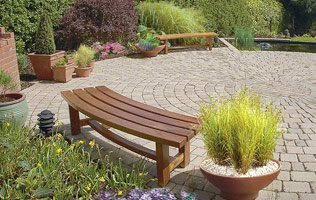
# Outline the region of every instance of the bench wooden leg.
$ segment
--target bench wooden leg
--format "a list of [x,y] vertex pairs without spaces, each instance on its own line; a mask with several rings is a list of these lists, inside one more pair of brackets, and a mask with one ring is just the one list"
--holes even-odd
[[168,54],[168,40],[164,40],[165,47],[164,50],[164,54]]
[[157,169],[158,185],[163,187],[168,183],[170,179],[169,156],[169,146],[159,143],[156,142],[156,153]]
[[69,105],[69,111],[70,119],[71,131],[72,135],[76,135],[81,133],[80,125],[80,121],[79,112],[75,109]]
[[209,37],[209,49],[211,52],[212,48],[212,37]]
[[187,166],[190,162],[190,142],[186,142],[186,143],[183,147],[179,149],[179,153],[183,153],[184,155],[184,159],[182,163],[180,163],[179,167],[182,167],[183,168]]

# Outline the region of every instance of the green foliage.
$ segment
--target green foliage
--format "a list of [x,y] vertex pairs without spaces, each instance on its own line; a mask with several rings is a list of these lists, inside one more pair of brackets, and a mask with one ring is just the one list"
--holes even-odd
[[28,56],[24,54],[17,54],[17,58],[18,66],[20,74],[22,74],[24,69],[26,69],[29,65],[29,63]]
[[14,32],[17,45],[17,51],[19,54],[31,52],[34,47],[36,31],[38,28],[38,23],[42,14],[47,11],[50,15],[52,22],[54,28],[57,29],[59,19],[68,8],[73,4],[73,0],[14,0],[0,0],[0,26],[4,26],[7,32]]
[[15,83],[11,75],[6,71],[1,68],[0,69],[0,86],[1,90],[2,90],[0,94],[3,95],[4,98],[5,96],[6,91],[15,89],[16,87]]
[[285,11],[283,5],[277,0],[249,0],[248,3],[248,7],[252,20],[252,27],[255,35],[271,35],[271,32],[275,34],[284,31],[282,30],[283,26],[283,16]]
[[47,13],[44,13],[41,18],[39,23],[37,33],[36,33],[35,52],[37,54],[54,54],[56,50],[56,48],[54,38],[54,32],[52,27],[52,23],[49,16],[48,17]]
[[152,36],[149,36],[145,39],[140,39],[139,43],[138,44],[138,45],[142,50],[146,51],[150,51],[154,49],[159,46],[159,40],[156,38]]
[[253,48],[254,47],[254,43],[253,34],[250,28],[246,27],[237,27],[235,30],[234,35],[235,41],[235,45],[238,49],[243,50],[243,49],[248,50]]
[[153,29],[149,27],[147,27],[143,25],[139,25],[138,28],[138,37],[141,39],[146,39],[148,37],[152,37],[156,35],[165,35],[165,32],[161,31],[157,32],[159,31],[156,31]]
[[184,0],[186,1],[180,0],[170,0],[175,2],[177,5],[184,6],[192,6],[197,9],[200,9],[207,20],[206,29],[208,31],[213,31],[217,33],[221,36],[227,35],[231,35],[237,26],[251,26],[251,18],[247,4],[248,0]]
[[246,173],[250,166],[262,166],[266,165],[269,159],[273,158],[273,151],[280,135],[283,131],[278,127],[281,120],[280,111],[274,108],[271,102],[266,104],[263,103],[260,95],[256,95],[246,89],[242,89],[235,97],[227,98],[222,97],[217,101],[211,98],[209,105],[202,105],[199,115],[202,123],[200,127],[198,127],[198,131],[202,133],[204,142],[207,148],[207,154],[218,164],[225,164],[229,163],[233,165],[236,170],[242,173]]
[[56,64],[54,65],[57,67],[62,66],[66,66],[68,63],[68,59],[69,61],[70,56],[66,56],[61,58],[60,58]]
[[304,37],[304,35],[301,37],[297,37],[291,38],[291,41],[301,41],[312,42],[316,42],[316,37],[306,37],[306,34]]
[[29,128],[21,128],[10,123],[4,123],[0,128],[0,199],[38,199],[42,198],[51,199],[91,199],[91,195],[98,193],[101,188],[105,188],[113,190],[128,190],[132,188],[142,188],[146,185],[144,169],[142,163],[138,162],[128,170],[123,167],[121,161],[112,162],[108,154],[102,158],[100,148],[92,140],[86,146],[84,141],[79,141],[69,144],[60,133],[50,137],[45,137],[40,134],[34,134],[34,130]]
[[[205,20],[200,11],[189,8],[182,9],[176,6],[172,3],[162,2],[141,2],[135,7],[139,15],[140,24],[153,29],[156,31],[161,32],[161,31],[167,34],[187,33],[196,32],[205,32],[204,23],[205,25]],[[190,43],[198,41],[197,39],[182,39],[177,42],[184,43]]]
[[95,50],[89,47],[84,45],[80,45],[79,49],[77,51],[73,56],[73,57],[75,61],[79,67],[87,67],[90,63],[94,57],[95,51]]

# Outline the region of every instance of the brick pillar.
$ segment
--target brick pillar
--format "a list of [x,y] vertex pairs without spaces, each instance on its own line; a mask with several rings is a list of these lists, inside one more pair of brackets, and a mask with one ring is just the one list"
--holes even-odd
[[21,89],[19,73],[17,60],[15,43],[14,34],[15,33],[6,33],[4,27],[0,27],[0,68],[4,69],[5,70],[12,75],[13,78],[16,84],[16,91],[20,91]]

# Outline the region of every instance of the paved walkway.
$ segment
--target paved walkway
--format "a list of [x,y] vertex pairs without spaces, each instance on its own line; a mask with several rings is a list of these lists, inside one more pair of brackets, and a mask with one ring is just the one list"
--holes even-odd
[[[75,78],[67,83],[39,82],[23,91],[27,96],[30,112],[30,123],[34,124],[37,119],[36,115],[44,109],[48,109],[55,113],[59,120],[69,126],[68,106],[60,96],[60,91],[91,86],[104,85],[126,96],[138,101],[168,110],[193,115],[199,110],[199,104],[208,101],[210,94],[215,96],[235,93],[243,83],[261,93],[266,97],[271,97],[282,110],[284,117],[284,126],[288,131],[279,142],[275,150],[275,158],[280,160],[282,164],[282,170],[277,179],[269,186],[260,192],[258,199],[280,199],[291,200],[302,199],[307,200],[316,198],[316,157],[316,54],[277,52],[243,52],[233,51],[228,48],[215,48],[211,51],[201,50],[193,50],[178,52],[171,52],[167,55],[160,55],[154,58],[143,58],[139,55],[128,57],[123,57],[97,62],[94,72],[87,78]],[[199,135],[192,140],[191,147],[191,164],[184,169],[176,169],[172,174],[172,178],[168,186],[173,192],[178,193],[182,190],[196,192],[202,200],[215,199],[221,199],[216,189],[204,179],[199,170],[199,164],[206,152],[201,138]],[[104,154],[114,149],[113,158],[122,157],[124,162],[129,164],[136,160],[137,156],[128,150],[118,149],[116,145],[102,138],[89,128],[84,128],[85,134],[80,134],[76,139],[96,140],[103,148]],[[127,138],[145,146],[154,149],[154,143],[129,135],[122,134]],[[155,167],[152,162],[148,160],[147,165],[150,176],[155,176]],[[155,181],[150,184],[155,187]]]

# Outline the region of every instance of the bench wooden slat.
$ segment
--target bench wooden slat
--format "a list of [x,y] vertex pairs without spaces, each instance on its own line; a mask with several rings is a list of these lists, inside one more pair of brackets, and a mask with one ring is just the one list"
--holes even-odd
[[202,33],[191,33],[175,34],[160,35],[154,36],[157,38],[161,40],[172,39],[190,38],[193,37],[214,37],[219,35],[213,32],[204,32]]
[[109,126],[134,135],[142,138],[154,141],[172,146],[179,148],[183,146],[187,141],[186,137],[175,135],[147,127],[142,126],[124,119],[119,118],[115,116],[102,111],[95,107],[85,102],[78,97],[70,91],[62,91],[61,93],[64,98],[70,106],[88,116],[91,118]]
[[[97,99],[119,109],[123,110],[126,112],[146,118],[150,120],[169,125],[182,128],[184,129],[188,129],[193,131],[192,128],[193,125],[190,123],[182,121],[177,119],[171,118],[161,115],[142,109],[133,106],[120,101],[116,99],[111,97],[100,91],[95,88],[85,88],[85,92],[86,91],[91,95]],[[178,129],[181,130],[183,129]]]
[[176,113],[168,111],[151,106],[138,102],[123,96],[111,90],[104,86],[97,86],[96,88],[100,91],[104,93],[109,96],[127,104],[138,108],[144,110],[164,116],[171,118],[176,119],[194,124],[198,124],[198,122],[197,118],[183,115]]
[[[125,120],[127,120],[131,122],[136,123],[142,126],[145,126],[150,128],[159,130],[165,132],[169,132],[169,133],[185,137],[189,140],[194,136],[194,131],[168,125],[153,121],[121,110],[103,102],[95,98],[88,93],[80,89],[73,90],[74,95],[75,94],[84,101],[105,112]],[[139,132],[143,132],[142,130],[138,130]]]

